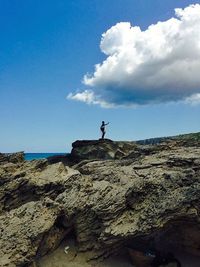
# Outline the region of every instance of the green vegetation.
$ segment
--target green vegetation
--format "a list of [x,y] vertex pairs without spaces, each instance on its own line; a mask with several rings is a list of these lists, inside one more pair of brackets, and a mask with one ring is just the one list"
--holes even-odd
[[200,141],[200,132],[196,132],[198,133],[192,133],[179,135],[174,137],[175,138],[181,139],[182,141],[182,139],[187,140]]

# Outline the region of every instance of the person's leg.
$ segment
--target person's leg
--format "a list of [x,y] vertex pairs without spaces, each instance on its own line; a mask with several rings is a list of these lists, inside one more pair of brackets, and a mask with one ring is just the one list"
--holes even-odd
[[103,130],[101,130],[102,135],[101,139],[103,139]]
[[103,131],[102,134],[102,139],[104,139],[105,133],[105,131]]

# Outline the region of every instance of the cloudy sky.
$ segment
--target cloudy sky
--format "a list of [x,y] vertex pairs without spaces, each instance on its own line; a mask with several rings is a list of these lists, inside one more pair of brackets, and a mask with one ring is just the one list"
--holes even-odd
[[116,140],[135,140],[158,136],[163,136],[200,131],[200,73],[200,1],[178,0],[111,0],[107,1],[95,0],[47,0],[42,1],[36,0],[8,0],[0,2],[0,26],[1,30],[0,55],[0,151],[7,152],[22,150],[29,152],[61,152],[70,151],[72,142],[77,139],[94,139],[99,138],[99,126],[102,120],[110,122],[107,133],[108,138]]

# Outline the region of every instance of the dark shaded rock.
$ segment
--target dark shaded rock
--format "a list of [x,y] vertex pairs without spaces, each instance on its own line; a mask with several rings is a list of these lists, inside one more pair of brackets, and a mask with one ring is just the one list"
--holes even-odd
[[138,267],[150,267],[153,260],[154,259],[153,256],[145,255],[145,253],[141,251],[132,249],[129,249],[129,254],[131,258],[133,265],[133,266]]
[[47,160],[49,164],[53,164],[61,162],[64,164],[69,166],[73,164],[73,162],[72,158],[70,154],[65,154],[67,155],[56,155],[48,157]]
[[0,164],[11,163],[20,163],[24,161],[24,152],[18,152],[16,153],[0,153]]
[[107,139],[101,139],[97,140],[79,140],[73,143],[72,146],[71,156],[75,162],[78,162],[82,160],[104,159],[106,160],[109,159],[120,159],[124,157],[129,153],[136,148],[136,144],[133,142],[124,142],[114,141]]

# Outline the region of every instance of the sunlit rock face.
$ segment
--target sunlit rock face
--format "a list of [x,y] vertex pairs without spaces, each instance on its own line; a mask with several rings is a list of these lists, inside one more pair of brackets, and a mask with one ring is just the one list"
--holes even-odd
[[[0,191],[0,247],[1,255],[0,260],[1,266],[27,266],[36,259],[55,249],[63,239],[68,239],[68,234],[72,229],[75,236],[78,251],[91,251],[91,257],[104,257],[128,248],[138,249],[143,251],[154,250],[170,251],[172,249],[179,254],[184,252],[199,255],[200,234],[199,236],[200,220],[199,214],[200,208],[200,146],[174,140],[152,146],[142,146],[127,142],[120,145],[124,155],[119,159],[115,156],[111,159],[98,159],[98,153],[93,157],[82,160],[80,158],[69,167],[61,163],[51,164],[46,160],[41,160],[14,162],[8,160],[0,165],[0,180],[1,184]],[[85,155],[95,147],[95,151],[103,147],[106,153],[106,149],[116,145],[110,141],[93,141],[96,143],[87,143],[82,146],[75,144],[72,151],[73,156],[81,155],[81,149],[88,149]],[[119,148],[119,144],[115,151],[115,154]]]

